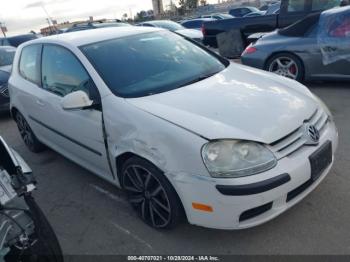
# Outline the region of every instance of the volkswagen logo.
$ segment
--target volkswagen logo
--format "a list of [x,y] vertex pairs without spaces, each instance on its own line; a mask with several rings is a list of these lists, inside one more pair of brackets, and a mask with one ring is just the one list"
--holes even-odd
[[304,136],[306,140],[306,145],[317,145],[319,141],[320,138],[320,134],[318,130],[314,125],[307,123],[306,122],[305,127]]

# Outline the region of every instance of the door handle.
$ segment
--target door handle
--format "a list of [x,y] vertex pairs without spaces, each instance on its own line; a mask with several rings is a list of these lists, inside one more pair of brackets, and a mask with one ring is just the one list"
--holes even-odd
[[45,105],[41,100],[37,99],[36,102],[39,106],[44,106]]

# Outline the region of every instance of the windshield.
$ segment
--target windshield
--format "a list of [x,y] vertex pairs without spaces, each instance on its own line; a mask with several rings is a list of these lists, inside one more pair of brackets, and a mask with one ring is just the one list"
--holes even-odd
[[15,53],[15,50],[11,48],[4,48],[0,49],[0,66],[3,66],[12,65]]
[[169,21],[153,21],[152,24],[158,27],[160,27],[171,31],[175,31],[185,29],[183,26],[175,22]]
[[164,92],[175,89],[194,82],[199,81],[224,69],[225,65],[217,58],[198,46],[178,35],[167,31],[160,31],[104,41],[87,45],[81,47],[82,52],[84,53],[114,94],[123,97],[140,97]]

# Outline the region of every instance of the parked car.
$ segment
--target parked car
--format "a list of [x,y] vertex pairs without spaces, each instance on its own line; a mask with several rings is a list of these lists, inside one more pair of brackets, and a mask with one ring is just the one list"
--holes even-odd
[[[273,72],[299,81],[306,80],[350,80],[350,7],[345,7],[325,11],[321,14],[313,14],[288,27],[263,36],[256,42],[247,47],[241,58],[243,64]],[[326,20],[327,22],[321,23]]]
[[256,12],[252,12],[245,15],[242,17],[250,17],[261,16],[265,15],[266,12],[264,11],[258,11]]
[[248,45],[247,38],[250,35],[254,33],[267,32],[271,32],[278,28],[283,28],[292,24],[308,15],[308,14],[318,12],[329,9],[336,6],[339,6],[341,0],[303,0],[297,1],[281,0],[281,8],[279,12],[274,14],[254,17],[239,18],[211,21],[207,21],[203,23],[204,41],[203,39],[204,44],[214,47],[217,47],[217,41],[216,37],[218,34],[232,30],[241,30],[243,45]]
[[112,22],[87,22],[74,24],[73,26],[67,29],[63,32],[61,33],[66,33],[80,31],[85,30],[102,28],[109,27],[120,27],[131,26],[131,25],[126,23],[120,22],[110,21]]
[[39,37],[35,34],[26,34],[22,35],[19,35],[10,37],[6,37],[0,38],[0,46],[10,46],[17,47],[21,44],[28,41],[33,40],[38,38]]
[[179,34],[192,39],[199,42],[202,42],[203,38],[203,33],[200,31],[193,29],[188,29],[181,25],[181,24],[168,20],[155,20],[153,21],[143,22],[136,25],[139,26],[154,27],[163,28]]
[[8,111],[9,109],[9,104],[10,100],[9,97],[8,84],[8,80],[10,76],[12,65],[16,50],[16,48],[9,46],[0,46],[0,112],[3,111]]
[[197,19],[186,20],[181,22],[181,25],[185,27],[186,28],[191,29],[202,30],[203,24],[204,22],[215,21],[216,21],[216,19],[208,18],[195,18]]
[[248,14],[254,12],[259,12],[259,9],[255,7],[249,6],[244,6],[242,7],[238,7],[234,8],[229,11],[229,14],[235,17],[243,17]]
[[12,115],[17,120],[19,131],[31,139],[23,140],[31,151],[40,152],[44,144],[115,185],[124,189],[130,202],[142,219],[154,228],[172,228],[185,218],[192,224],[213,228],[234,229],[256,226],[279,215],[308,195],[325,177],[331,168],[338,141],[337,131],[330,112],[324,104],[305,87],[295,81],[228,61],[201,45],[197,45],[180,36],[163,29],[140,27],[121,27],[77,32],[74,38],[67,34],[44,38],[21,45],[17,50],[9,83]]
[[229,14],[223,13],[215,13],[213,14],[207,15],[203,15],[199,18],[209,18],[219,20],[233,18],[235,17]]
[[280,10],[281,4],[279,1],[278,3],[276,3],[269,5],[268,9],[266,10],[265,15],[267,15],[278,14]]

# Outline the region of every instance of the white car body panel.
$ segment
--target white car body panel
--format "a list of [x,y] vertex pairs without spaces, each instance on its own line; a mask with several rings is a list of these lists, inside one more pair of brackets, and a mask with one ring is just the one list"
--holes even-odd
[[[223,138],[249,140],[269,144],[288,134],[303,124],[316,109],[329,112],[307,89],[297,82],[255,69],[233,64],[220,73],[203,81],[175,90],[147,97],[126,99],[113,95],[93,67],[79,49],[78,46],[108,39],[140,33],[153,32],[160,29],[136,28],[108,28],[77,32],[39,39],[21,45],[17,51],[9,84],[11,108],[20,111],[30,124],[39,140],[70,159],[116,185],[120,186],[117,172],[120,167],[116,166],[116,158],[125,153],[133,153],[151,162],[163,171],[179,195],[190,223],[212,228],[235,229],[246,228],[266,222],[284,211],[302,199],[318,185],[330,170],[330,165],[315,183],[292,201],[286,202],[287,193],[310,179],[310,164],[307,158],[327,141],[332,141],[333,155],[339,142],[336,128],[332,121],[328,121],[317,146],[304,146],[296,153],[278,160],[277,166],[265,172],[247,177],[218,179],[211,177],[201,158],[201,149],[209,140]],[[76,55],[92,78],[100,93],[108,146],[108,154],[104,146],[101,111],[85,110],[64,111],[61,107],[61,98],[38,88],[39,87],[23,79],[18,72],[18,60],[22,47],[34,43],[49,43],[64,46]],[[288,173],[292,179],[288,183],[263,193],[244,196],[223,196],[214,186],[219,185],[243,185],[255,183],[274,177],[283,173]],[[261,215],[240,223],[238,219],[243,211],[273,201],[272,209]],[[204,203],[213,207],[212,213],[192,209],[192,202]],[[77,141],[83,146],[78,146],[44,126],[42,123]],[[83,147],[87,147],[101,153],[100,156],[87,151]],[[108,155],[111,159],[112,173],[108,166]],[[33,116],[43,123],[31,120]]]
[[[305,116],[311,117],[316,108],[316,102],[310,97],[294,89],[282,78],[271,79],[271,75],[260,76],[258,81],[256,75],[239,65],[231,64],[227,69],[210,78],[182,88],[159,94],[142,98],[127,100],[132,104],[150,113],[191,130],[209,139],[228,138],[234,138],[262,142],[268,144],[273,142],[291,132],[305,120]],[[298,114],[293,113],[298,110]],[[207,127],[210,122],[210,128]]]

